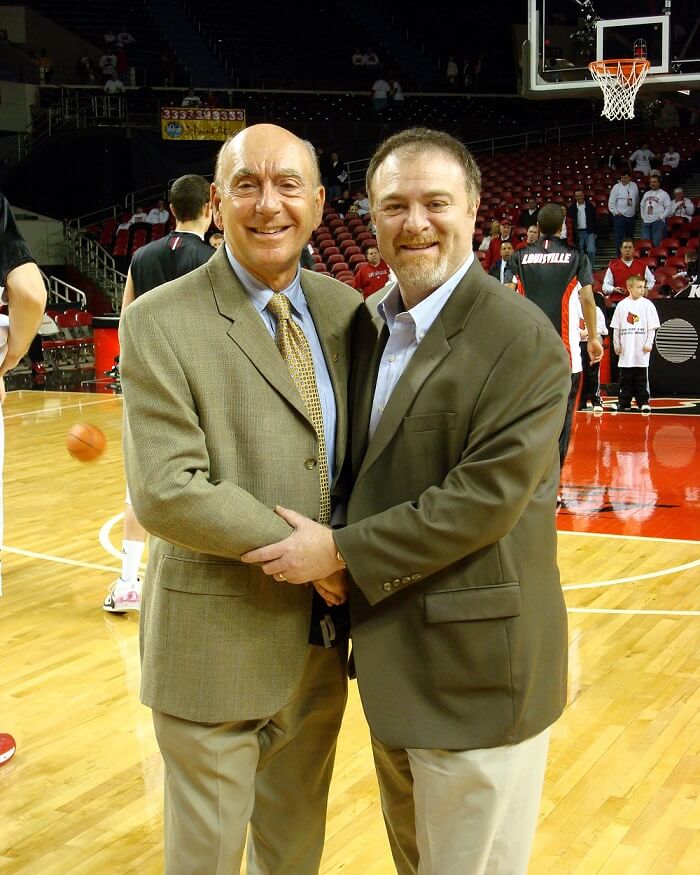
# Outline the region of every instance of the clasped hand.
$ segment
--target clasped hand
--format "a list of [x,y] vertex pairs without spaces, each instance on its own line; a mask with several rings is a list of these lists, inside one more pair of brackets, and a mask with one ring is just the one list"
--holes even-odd
[[259,565],[264,573],[282,582],[293,584],[312,583],[327,604],[341,604],[347,599],[348,583],[342,564],[338,559],[331,529],[316,522],[292,510],[277,506],[274,511],[295,529],[292,534],[282,541],[243,554],[241,558],[246,563]]

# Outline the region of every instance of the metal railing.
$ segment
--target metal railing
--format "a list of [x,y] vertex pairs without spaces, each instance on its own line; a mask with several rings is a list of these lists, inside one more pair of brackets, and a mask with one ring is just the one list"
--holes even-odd
[[68,257],[69,262],[84,274],[91,278],[96,283],[109,299],[114,312],[119,312],[123,295],[123,291],[127,276],[116,268],[113,256],[104,249],[98,242],[85,234],[79,228],[75,228],[68,225],[66,229],[66,237]]

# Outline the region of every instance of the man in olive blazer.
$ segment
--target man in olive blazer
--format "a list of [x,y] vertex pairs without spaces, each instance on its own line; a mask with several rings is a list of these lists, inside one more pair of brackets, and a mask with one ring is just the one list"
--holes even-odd
[[470,248],[478,201],[479,171],[469,153],[449,135],[419,129],[396,134],[379,147],[368,169],[368,187],[381,250],[399,282],[369,298],[358,315],[353,350],[350,480],[354,482],[347,508],[347,526],[329,534],[297,514],[279,511],[297,530],[285,541],[243,557],[293,582],[305,573],[329,573],[343,559],[354,582],[350,595],[354,658],[362,702],[370,728],[386,823],[395,864],[401,875],[525,874],[537,816],[550,727],[564,708],[566,697],[567,623],[556,560],[555,502],[559,480],[557,445],[570,383],[567,357],[562,342],[543,313],[484,273]]
[[[336,412],[334,471],[340,471],[346,451],[346,392],[351,322],[361,298],[344,285],[304,270],[298,275],[299,252],[320,219],[323,197],[314,163],[305,144],[281,128],[267,125],[252,127],[222,147],[213,188],[214,215],[227,240],[207,264],[135,301],[125,312],[120,331],[126,420],[125,459],[134,510],[152,536],[141,611],[142,702],[153,709],[156,733],[166,766],[166,873],[237,873],[250,820],[248,872],[316,873],[323,844],[327,791],[345,698],[345,650],[309,646],[312,588],[281,585],[240,561],[242,552],[288,535],[290,528],[273,510],[280,502],[318,519],[320,502],[319,441],[304,404],[257,303],[279,290],[305,299],[324,357]],[[314,359],[320,392],[319,362]]]

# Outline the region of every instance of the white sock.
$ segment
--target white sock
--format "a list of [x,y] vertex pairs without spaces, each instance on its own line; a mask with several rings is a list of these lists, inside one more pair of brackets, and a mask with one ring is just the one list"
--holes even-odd
[[139,575],[139,567],[145,547],[145,542],[138,540],[124,540],[122,544],[122,568],[121,579],[126,582],[133,583],[137,582]]

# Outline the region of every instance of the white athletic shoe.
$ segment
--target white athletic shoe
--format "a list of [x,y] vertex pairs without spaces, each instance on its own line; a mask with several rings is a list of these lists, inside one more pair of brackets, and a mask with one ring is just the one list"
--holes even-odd
[[649,404],[643,404],[641,407],[641,413],[644,414],[649,414],[651,413],[651,409]]
[[135,584],[126,582],[119,577],[112,585],[108,594],[105,598],[103,604],[103,610],[108,612],[117,613],[125,613],[131,611],[140,611],[141,603],[142,580],[138,579]]

